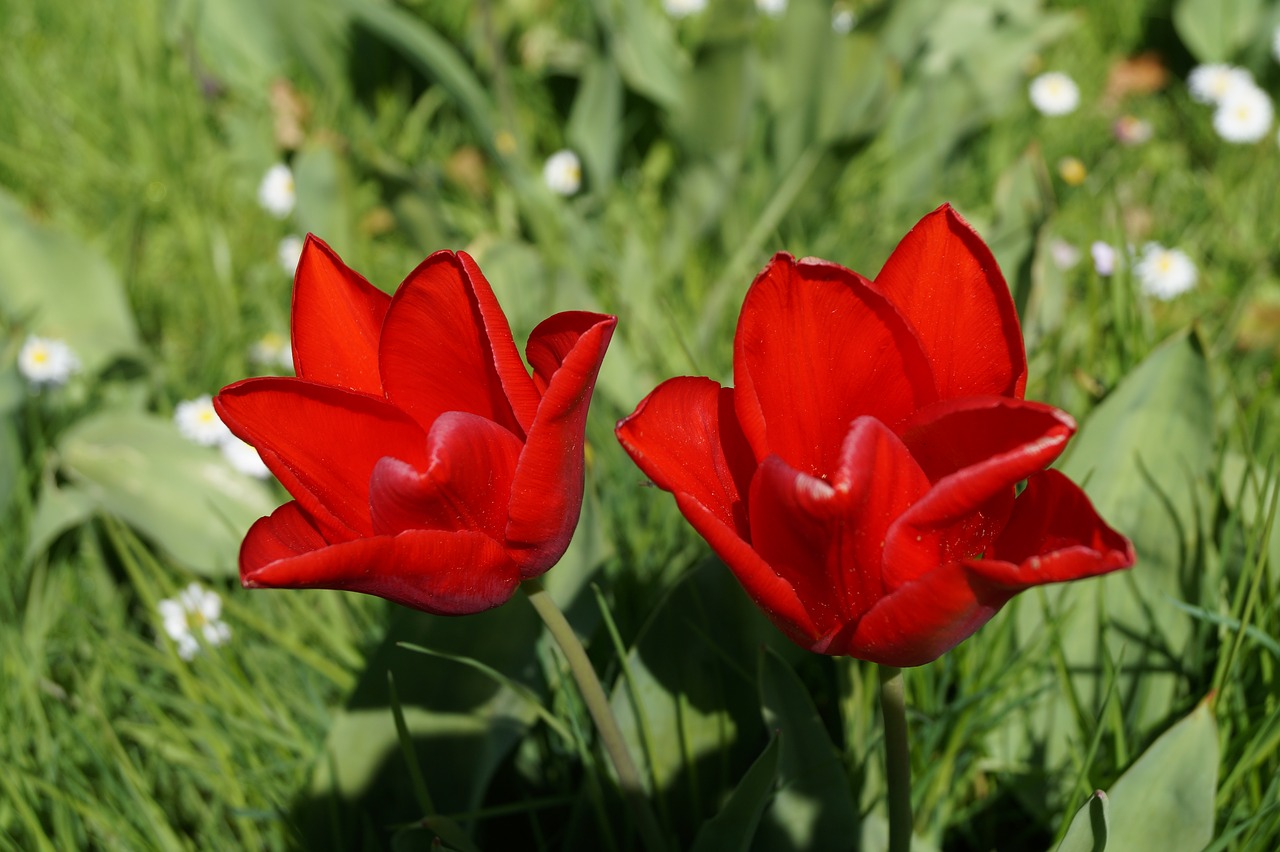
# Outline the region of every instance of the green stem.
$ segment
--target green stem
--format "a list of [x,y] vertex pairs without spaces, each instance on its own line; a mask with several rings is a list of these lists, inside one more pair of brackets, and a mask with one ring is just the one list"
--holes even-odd
[[665,852],[666,844],[656,819],[651,809],[638,773],[603,688],[581,643],[563,614],[537,578],[523,582],[522,589],[563,653],[594,723],[602,744],[614,767],[622,794],[632,809],[646,848],[650,852]]
[[889,852],[910,852],[913,828],[911,794],[909,745],[903,679],[900,668],[880,665],[880,698],[885,736],[889,821]]

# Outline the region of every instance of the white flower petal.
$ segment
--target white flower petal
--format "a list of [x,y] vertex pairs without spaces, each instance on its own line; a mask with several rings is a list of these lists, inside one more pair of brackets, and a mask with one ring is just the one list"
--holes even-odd
[[1080,100],[1080,92],[1074,81],[1067,75],[1061,72],[1047,72],[1035,78],[1030,84],[1029,95],[1033,106],[1044,115],[1057,116],[1069,114],[1077,108]]
[[178,403],[174,412],[174,421],[182,435],[193,442],[205,446],[216,446],[231,436],[231,432],[218,416],[212,404],[211,398],[208,394]]
[[572,196],[580,190],[582,179],[582,172],[580,160],[574,151],[563,149],[551,155],[546,161],[543,171],[543,179],[547,186],[554,192],[563,196]]

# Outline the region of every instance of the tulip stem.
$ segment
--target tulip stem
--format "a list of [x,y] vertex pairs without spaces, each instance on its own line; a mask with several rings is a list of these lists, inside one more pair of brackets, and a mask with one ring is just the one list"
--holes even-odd
[[522,589],[563,653],[597,730],[600,740],[614,767],[622,794],[632,809],[646,848],[650,852],[665,852],[666,844],[643,787],[638,770],[632,759],[607,697],[583,646],[562,612],[537,578],[522,582]]
[[901,668],[881,665],[879,669],[880,685],[880,699],[885,736],[887,793],[889,817],[889,852],[909,852],[912,843],[913,825],[911,794],[909,746],[903,678]]

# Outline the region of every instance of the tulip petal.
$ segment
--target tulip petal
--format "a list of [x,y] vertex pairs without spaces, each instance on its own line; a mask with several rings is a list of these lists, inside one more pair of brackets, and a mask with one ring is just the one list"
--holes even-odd
[[739,420],[758,461],[773,453],[800,471],[815,476],[830,474],[836,467],[841,444],[854,418],[865,415],[874,416],[892,428],[903,422],[912,412],[935,399],[931,369],[910,327],[889,301],[860,276],[836,264],[814,260],[797,261],[782,252],[774,257],[751,285],[742,308],[734,344],[735,401]]
[[938,393],[941,399],[988,394],[1023,397],[1027,373],[1025,351],[1014,303],[996,261],[985,243],[950,205],[945,204],[923,218],[899,243],[876,278],[873,286],[886,295],[912,325],[932,365]]
[[1029,478],[1026,487],[1018,497],[1006,528],[989,550],[986,558],[972,563],[974,573],[1014,589],[1084,578],[1131,566],[1136,557],[1131,542],[1106,524],[1099,516],[1083,491],[1057,470],[1046,470]]
[[707,378],[679,377],[665,381],[639,403],[634,413],[618,423],[615,433],[620,443],[644,474],[659,487],[676,494],[684,493],[744,540],[750,537],[745,498],[757,464],[738,423],[733,404],[734,391]]
[[394,295],[382,329],[378,361],[387,398],[414,418],[425,431],[444,411],[463,411],[488,418],[522,437],[524,433],[508,398],[498,366],[501,362],[508,380],[514,380],[509,350],[515,347],[508,327],[495,302],[483,311],[475,289],[482,286],[468,276],[460,258],[452,252],[442,251],[432,254],[407,277]]
[[[530,352],[539,352],[549,328],[559,341],[554,351],[564,357],[550,377],[529,432],[512,481],[509,518],[504,541],[526,579],[541,575],[562,556],[575,530],[583,498],[585,422],[597,375],[617,321],[614,317],[589,314],[572,314],[567,321],[562,314],[551,317],[531,333]],[[570,346],[563,336],[566,322],[582,322],[581,330]],[[545,375],[551,367],[538,355],[540,374]]]
[[474,530],[500,540],[506,527],[511,481],[522,447],[521,441],[506,429],[480,416],[459,412],[446,412],[436,419],[428,436],[428,465],[424,471],[390,455],[377,461],[370,482],[369,498],[374,534],[395,534],[409,529]]
[[354,535],[373,535],[369,506],[369,482],[377,461],[387,455],[421,468],[427,467],[427,436],[412,419],[384,400],[294,378],[268,377],[244,380],[224,388],[214,401],[215,408],[234,434],[259,449],[264,461],[311,517],[334,517]]
[[885,579],[889,590],[930,571],[938,565],[981,554],[1005,526],[1014,502],[1014,485],[1050,464],[1064,449],[1076,426],[1066,413],[1040,403],[997,397],[975,397],[955,400],[945,400],[918,413],[903,431],[903,440],[934,484],[928,493],[900,517],[890,530],[885,555]]
[[296,272],[291,317],[294,367],[299,378],[378,396],[383,393],[378,364],[378,339],[391,297],[368,282],[363,276],[346,266],[328,245],[313,235],[307,236]]
[[241,580],[247,588],[321,588],[354,591],[378,596],[431,613],[445,615],[469,614],[496,607],[510,598],[520,581],[519,572],[499,543],[481,533],[470,531],[410,530],[397,534],[376,536],[325,546],[293,502],[254,524],[241,550]]

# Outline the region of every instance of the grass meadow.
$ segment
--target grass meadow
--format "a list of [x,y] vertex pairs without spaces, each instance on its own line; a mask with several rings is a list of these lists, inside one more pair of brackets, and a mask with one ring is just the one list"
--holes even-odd
[[[545,579],[587,646],[637,754],[663,830],[678,849],[885,849],[883,756],[873,665],[800,652],[767,624],[665,494],[647,484],[613,438],[612,426],[664,377],[701,374],[732,384],[732,332],[745,288],[774,251],[828,258],[872,277],[904,233],[929,210],[950,201],[992,246],[1019,307],[1031,370],[1026,396],[1066,409],[1082,426],[1061,464],[1139,553],[1130,572],[1022,594],[976,635],[933,664],[907,671],[917,849],[1056,849],[1095,789],[1110,791],[1108,850],[1273,850],[1280,846],[1280,292],[1280,146],[1270,114],[1257,141],[1230,141],[1187,81],[1196,67],[1219,61],[1245,69],[1268,98],[1280,95],[1279,4],[1259,1],[799,0],[775,4],[643,0],[442,2],[362,0],[0,0],[0,583],[0,849],[639,849],[578,696],[524,599],[477,616],[444,620],[340,591],[243,591],[235,555],[245,528],[288,497],[178,433],[178,406],[246,376],[289,372],[277,351],[290,330],[291,238],[314,232],[388,293],[430,251],[467,249],[493,284],[519,343],[554,310],[591,309],[619,316],[588,420],[587,500],[571,552]],[[194,582],[218,595],[229,638],[184,652],[167,631],[163,606]],[[21,352],[31,336],[67,343],[79,364],[65,382],[31,382]],[[731,843],[707,824],[750,777],[759,830]],[[1079,98],[1068,114],[1046,114],[1028,95],[1033,79],[1050,70],[1069,74]],[[1154,243],[1194,266],[1194,286],[1167,299],[1145,257]],[[272,213],[262,180],[280,162],[291,167],[288,211]],[[576,152],[578,185],[549,181],[543,166],[560,149]],[[1095,242],[1113,250],[1112,269],[1095,264]]]

